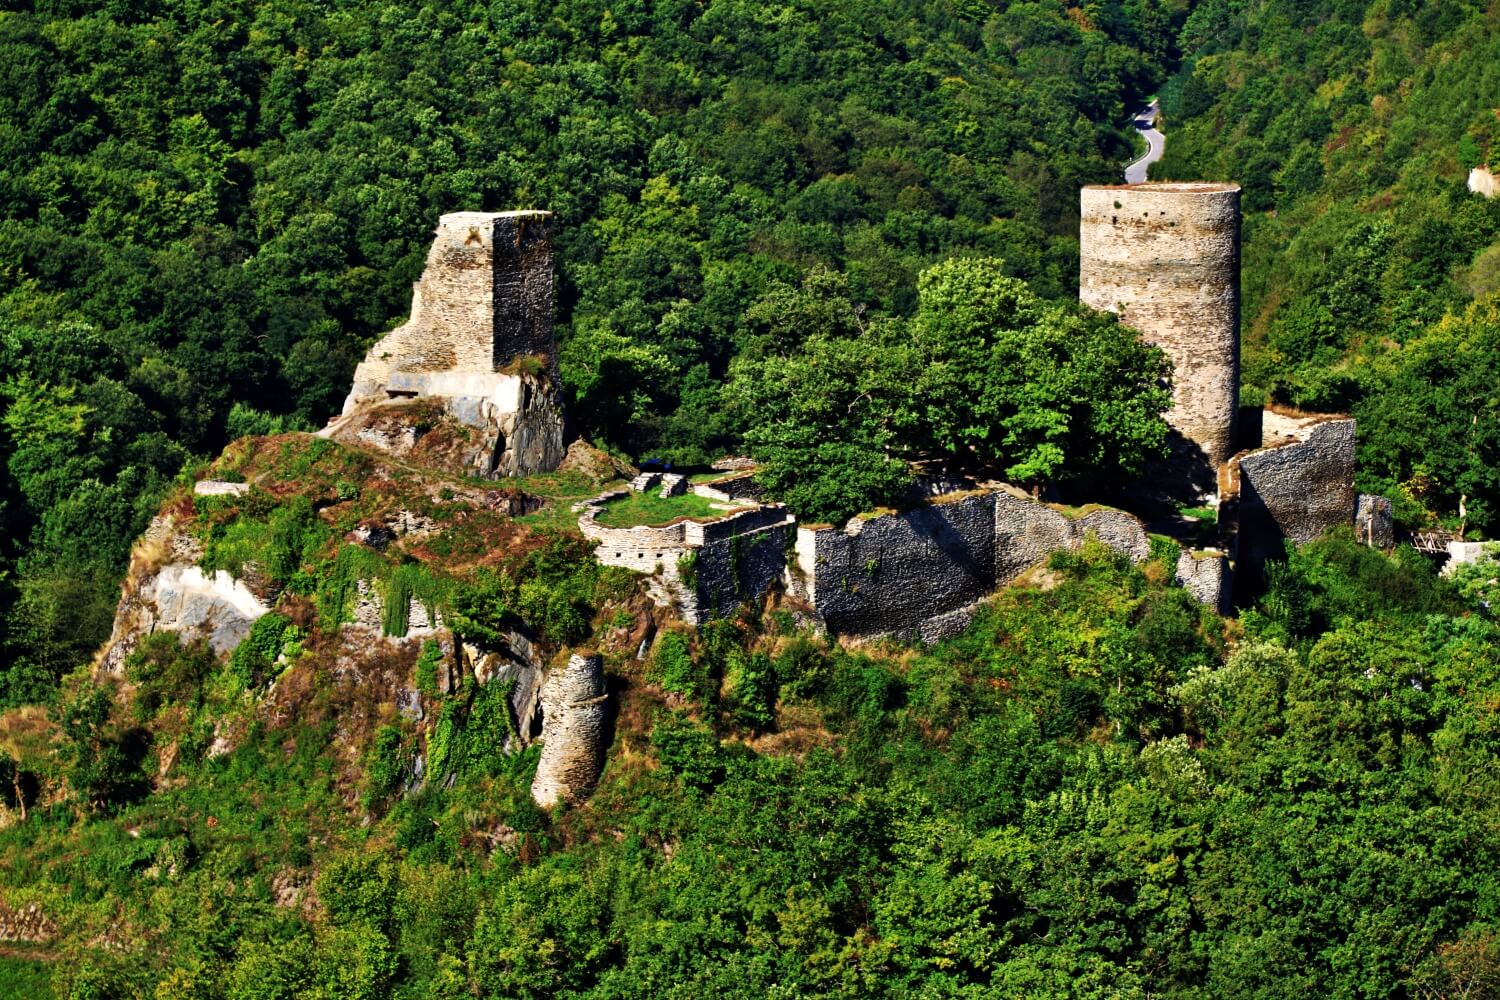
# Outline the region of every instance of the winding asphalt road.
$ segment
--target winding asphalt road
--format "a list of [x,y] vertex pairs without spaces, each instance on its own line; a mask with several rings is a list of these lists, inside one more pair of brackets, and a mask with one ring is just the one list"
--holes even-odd
[[1144,156],[1128,165],[1125,171],[1125,180],[1127,184],[1146,183],[1149,166],[1160,159],[1164,153],[1165,136],[1152,125],[1159,110],[1157,101],[1153,101],[1150,105],[1138,112],[1132,123],[1148,144],[1148,151]]

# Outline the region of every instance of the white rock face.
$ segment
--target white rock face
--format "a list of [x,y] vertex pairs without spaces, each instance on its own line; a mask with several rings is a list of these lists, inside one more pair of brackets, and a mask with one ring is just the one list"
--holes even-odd
[[1487,197],[1495,197],[1500,191],[1500,179],[1484,167],[1476,167],[1470,171],[1468,179],[1468,189],[1472,192],[1481,194]]
[[133,588],[129,581],[118,608],[112,634],[99,663],[104,670],[119,674],[125,659],[146,636],[162,629],[179,633],[185,641],[204,637],[217,655],[230,653],[248,634],[254,622],[269,610],[243,581],[239,581],[223,570],[206,575],[196,564],[169,563],[141,577]]
[[602,770],[606,749],[608,703],[601,656],[574,654],[565,667],[548,675],[542,686],[540,699],[543,718],[542,737],[543,748],[532,787],[532,796],[539,806],[548,808],[563,800],[574,800],[592,791]]
[[243,496],[249,492],[251,486],[247,483],[212,480],[203,480],[196,483],[193,491],[195,495],[204,496]]

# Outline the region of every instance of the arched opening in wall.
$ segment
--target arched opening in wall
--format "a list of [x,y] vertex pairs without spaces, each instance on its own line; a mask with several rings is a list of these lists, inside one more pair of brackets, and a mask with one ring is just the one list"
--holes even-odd
[[418,397],[419,393],[413,390],[391,390],[387,389],[386,393],[387,399],[413,399]]

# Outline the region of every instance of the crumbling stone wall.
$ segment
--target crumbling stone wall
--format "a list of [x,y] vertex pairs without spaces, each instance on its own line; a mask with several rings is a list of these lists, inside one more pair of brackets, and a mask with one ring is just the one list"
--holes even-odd
[[0,942],[21,942],[33,944],[46,944],[58,936],[58,927],[34,901],[12,906],[0,899]]
[[1171,425],[1199,447],[1212,468],[1233,454],[1239,373],[1239,186],[1231,184],[1189,183],[1145,183],[1132,185],[1084,187],[1081,194],[1080,259],[1080,299],[1092,307],[1117,313],[1123,322],[1141,331],[1145,340],[1161,347],[1173,360],[1173,408],[1166,416]]
[[683,521],[660,527],[611,528],[598,524],[596,517],[603,504],[621,494],[605,494],[583,506],[579,522],[581,532],[596,544],[595,557],[603,565],[617,566],[655,576],[650,595],[661,605],[675,605],[683,620],[695,625],[730,612],[741,603],[758,597],[783,575],[785,564],[784,550],[794,522],[787,510],[777,504],[750,508],[710,522]]
[[1355,515],[1355,420],[1345,417],[1324,417],[1303,423],[1279,443],[1237,456],[1225,466],[1225,487],[1220,510],[1220,521],[1236,536],[1237,560],[1253,565],[1282,555],[1286,542],[1305,543],[1316,539],[1334,526],[1351,523]]
[[[347,417],[363,406],[393,398],[441,397],[454,419],[483,433],[482,459],[475,471],[482,475],[521,475],[554,469],[562,461],[562,406],[553,323],[553,261],[551,213],[536,211],[492,213],[462,212],[441,216],[422,277],[415,287],[409,321],[380,340],[357,368],[342,414]],[[537,358],[535,369],[524,363],[525,358]]]
[[905,512],[851,520],[844,529],[800,527],[794,547],[795,561],[788,571],[788,589],[810,603],[831,633],[864,637],[885,635],[931,642],[952,635],[967,625],[978,602],[1054,551],[1078,546],[1090,535],[1138,562],[1149,556],[1149,539],[1141,522],[1125,512],[1100,507],[1074,515],[1034,500],[1012,487],[982,492],[953,494]]
[[1199,602],[1221,615],[1228,615],[1232,605],[1232,580],[1228,558],[1219,550],[1183,550],[1179,556],[1175,573],[1176,581]]
[[684,620],[697,625],[711,618],[727,616],[744,602],[758,599],[783,577],[786,565],[786,547],[794,529],[792,518],[783,516],[778,522],[705,544],[696,550],[696,557],[686,573],[679,567],[679,576],[686,587],[689,583],[691,610],[684,605]]
[[571,656],[565,667],[553,670],[543,683],[540,695],[542,715],[542,750],[531,790],[534,801],[547,809],[562,800],[575,800],[588,794],[595,786],[602,770],[607,749],[608,700],[601,656],[581,653]]
[[1355,516],[1356,538],[1368,545],[1382,549],[1394,548],[1395,543],[1395,530],[1392,501],[1385,496],[1362,494],[1357,497]]

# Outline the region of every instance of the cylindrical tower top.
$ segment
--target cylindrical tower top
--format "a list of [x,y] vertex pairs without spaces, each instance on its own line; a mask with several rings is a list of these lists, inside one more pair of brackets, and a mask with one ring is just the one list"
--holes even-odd
[[1138,184],[1089,186],[1081,191],[1080,300],[1093,307],[1118,313],[1122,321],[1140,330],[1145,340],[1163,348],[1174,362],[1172,426],[1197,447],[1212,468],[1233,454],[1239,371],[1239,185],[1225,183],[1150,182]]

